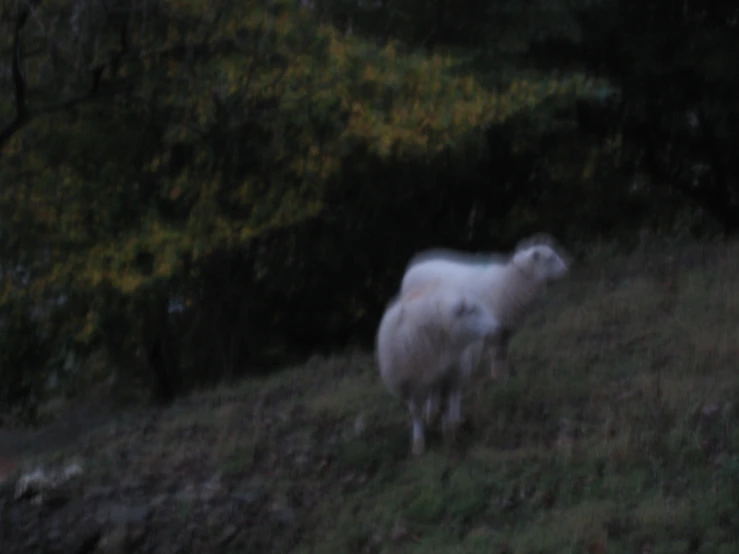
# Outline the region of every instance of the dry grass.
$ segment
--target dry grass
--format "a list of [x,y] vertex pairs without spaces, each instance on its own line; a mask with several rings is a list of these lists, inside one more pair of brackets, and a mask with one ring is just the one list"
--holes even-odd
[[[739,552],[739,429],[736,425],[739,395],[739,244],[696,245],[672,252],[637,253],[627,260],[591,260],[575,269],[571,278],[552,289],[546,308],[538,312],[511,344],[511,358],[518,372],[504,385],[489,383],[484,375],[466,393],[463,408],[468,419],[456,450],[446,451],[437,432],[430,432],[428,453],[419,459],[409,458],[409,420],[405,409],[381,387],[371,355],[355,354],[315,360],[265,379],[191,397],[155,418],[149,427],[138,425],[123,434],[118,430],[83,452],[98,459],[101,480],[122,471],[146,474],[157,468],[186,473],[193,480],[203,480],[220,471],[235,484],[259,482],[270,494],[270,507],[289,505],[298,518],[290,536],[255,527],[253,532],[274,533],[262,543],[262,551],[333,554],[351,552],[466,553],[640,553]],[[128,451],[124,469],[117,453]]]

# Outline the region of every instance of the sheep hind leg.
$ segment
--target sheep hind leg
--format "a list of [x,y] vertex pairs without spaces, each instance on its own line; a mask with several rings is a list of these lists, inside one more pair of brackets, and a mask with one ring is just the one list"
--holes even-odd
[[413,456],[417,456],[423,454],[425,450],[425,429],[421,409],[418,402],[414,399],[408,400],[408,407],[411,415],[412,423],[412,439],[411,452]]

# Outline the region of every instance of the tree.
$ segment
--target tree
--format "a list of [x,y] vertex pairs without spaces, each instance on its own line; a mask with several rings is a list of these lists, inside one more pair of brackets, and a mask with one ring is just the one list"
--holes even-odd
[[[312,327],[317,342],[324,317],[316,305],[327,285],[337,284],[329,310],[333,336],[357,320],[368,297],[378,298],[388,277],[363,283],[334,276],[328,284],[319,274],[333,258],[345,256],[352,240],[372,241],[370,233],[394,210],[403,210],[417,198],[418,182],[441,170],[447,184],[455,183],[455,171],[470,168],[485,151],[485,128],[532,109],[548,97],[578,95],[593,86],[579,75],[530,81],[524,77],[497,91],[487,89],[450,54],[411,52],[392,40],[379,45],[316,22],[311,12],[286,1],[219,1],[216,5],[178,0],[119,5],[111,12],[105,3],[90,3],[82,15],[78,4],[63,0],[30,6],[19,3],[12,40],[2,52],[26,72],[2,83],[4,90],[21,87],[23,94],[0,105],[0,121],[7,122],[0,178],[7,185],[0,193],[3,244],[8,263],[25,263],[33,272],[26,291],[36,301],[62,294],[76,300],[52,311],[64,321],[65,343],[86,349],[103,348],[119,360],[132,357],[162,399],[170,399],[181,383],[219,375],[195,351],[218,353],[212,335],[230,336],[228,329],[263,329],[270,337],[298,340]],[[225,293],[245,283],[239,310],[210,311],[209,305],[224,305]],[[247,357],[268,346],[263,334],[252,334]],[[175,295],[184,307],[180,316],[171,312]],[[442,189],[425,187],[420,195],[430,199]],[[378,186],[377,171],[396,178]],[[6,280],[6,303],[16,289]],[[284,253],[297,246],[293,264]],[[374,263],[382,253],[377,249],[367,255]],[[360,263],[351,272],[369,269]],[[185,361],[202,360],[200,368]]]

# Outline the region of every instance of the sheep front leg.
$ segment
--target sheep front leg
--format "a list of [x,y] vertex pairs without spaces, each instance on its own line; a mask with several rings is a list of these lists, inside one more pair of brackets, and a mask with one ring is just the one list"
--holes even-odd
[[423,454],[425,450],[425,432],[421,408],[417,399],[413,398],[408,401],[408,407],[411,415],[412,423],[412,445],[411,447],[412,455],[417,456]]
[[448,393],[446,405],[446,411],[443,417],[442,424],[442,428],[445,442],[449,447],[456,442],[456,437],[457,431],[461,422],[461,389],[457,387],[453,387]]
[[510,374],[508,359],[509,344],[511,336],[510,331],[502,331],[500,336],[493,340],[491,349],[492,351],[491,378],[496,381],[503,380],[507,380]]
[[433,423],[436,419],[438,417],[440,400],[440,395],[438,390],[431,390],[428,395],[425,406],[425,411],[424,415],[426,424],[429,425]]

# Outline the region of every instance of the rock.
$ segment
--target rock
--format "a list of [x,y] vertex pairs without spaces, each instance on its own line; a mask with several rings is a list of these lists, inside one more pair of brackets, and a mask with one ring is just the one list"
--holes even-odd
[[79,462],[73,461],[66,465],[61,472],[60,479],[68,481],[83,474],[83,470],[81,465]]
[[37,469],[32,472],[22,475],[16,484],[15,499],[20,500],[29,497],[34,497],[41,491],[52,486],[52,481],[41,469]]
[[20,500],[31,497],[31,502],[38,504],[52,502],[54,507],[59,507],[67,502],[71,494],[71,487],[68,483],[83,472],[81,466],[78,462],[72,462],[59,471],[37,469],[21,476],[16,484],[15,493],[15,499]]

